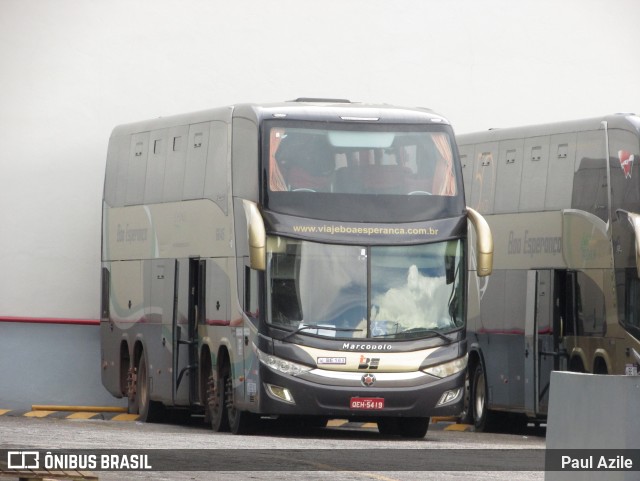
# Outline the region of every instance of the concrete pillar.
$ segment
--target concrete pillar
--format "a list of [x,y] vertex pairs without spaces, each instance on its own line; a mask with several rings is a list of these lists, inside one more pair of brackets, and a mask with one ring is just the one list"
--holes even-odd
[[[551,378],[546,444],[547,450],[561,450],[553,452],[553,456],[564,454],[578,458],[586,458],[583,462],[592,462],[594,470],[586,471],[548,471],[545,476],[546,481],[583,480],[640,480],[640,376],[626,376],[598,375],[564,372],[553,372]],[[608,459],[617,455],[629,458],[634,470],[611,471],[595,470],[602,456]],[[617,463],[625,463],[624,459],[616,458]],[[546,454],[548,462],[550,452]],[[575,452],[569,450],[581,450]]]

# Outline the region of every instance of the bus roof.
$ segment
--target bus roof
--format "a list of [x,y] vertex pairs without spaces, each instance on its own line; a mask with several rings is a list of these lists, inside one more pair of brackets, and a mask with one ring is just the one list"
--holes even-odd
[[499,128],[465,134],[458,134],[455,139],[459,145],[474,144],[483,142],[500,141],[514,139],[533,137],[600,129],[603,121],[608,123],[609,128],[622,128],[626,130],[633,130],[640,133],[640,118],[634,114],[622,113],[593,118],[558,122],[500,129]]
[[161,117],[154,119],[120,125],[114,128],[112,136],[126,135],[182,125],[218,120],[230,121],[232,116],[247,118],[251,120],[258,121],[269,118],[316,120],[321,121],[367,121],[372,122],[383,121],[387,123],[431,123],[450,125],[449,120],[427,108],[414,107],[410,108],[381,104],[370,104],[334,99],[304,99],[275,103],[263,104],[251,103],[239,104],[173,116]]

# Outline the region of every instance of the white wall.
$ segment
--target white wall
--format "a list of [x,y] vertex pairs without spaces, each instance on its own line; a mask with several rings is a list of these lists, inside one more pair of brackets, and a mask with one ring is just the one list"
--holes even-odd
[[209,0],[0,0],[0,307],[0,316],[99,318],[99,276],[101,193],[109,132],[116,124],[247,101],[278,101],[303,96],[324,96],[430,107],[449,117],[458,132],[599,115],[621,111],[640,111],[640,64],[637,51],[640,4],[637,0],[398,0],[237,0],[231,1]]

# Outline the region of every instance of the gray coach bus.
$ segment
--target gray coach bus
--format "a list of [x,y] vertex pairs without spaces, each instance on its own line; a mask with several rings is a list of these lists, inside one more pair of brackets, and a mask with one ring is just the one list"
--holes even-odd
[[482,281],[480,288],[469,295],[479,297],[480,311],[470,309],[468,321],[470,401],[466,419],[475,423],[477,429],[501,428],[510,423],[521,424],[527,420],[542,421],[546,418],[551,370],[567,370],[600,374],[623,374],[637,369],[640,333],[640,283],[638,275],[640,236],[640,169],[635,165],[640,159],[640,118],[627,113],[598,118],[516,128],[499,129],[457,136],[469,204],[485,216],[495,238],[494,273]]
[[466,362],[467,218],[477,230],[477,276],[487,275],[491,268],[491,237],[481,216],[465,207],[461,168],[451,125],[442,117],[428,110],[365,105],[335,100],[301,99],[272,105],[238,105],[115,127],[109,142],[103,204],[101,341],[103,385],[116,397],[128,397],[129,411],[146,420],[160,417],[166,406],[203,412],[215,431],[250,432],[261,417],[289,417],[322,426],[330,417],[376,421],[382,433],[414,437],[425,436],[430,416],[456,414],[461,410]]

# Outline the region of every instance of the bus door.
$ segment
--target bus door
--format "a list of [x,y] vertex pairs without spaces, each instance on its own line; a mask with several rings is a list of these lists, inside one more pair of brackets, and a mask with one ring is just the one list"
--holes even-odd
[[143,261],[145,283],[144,287],[145,295],[145,322],[140,324],[145,340],[146,359],[151,392],[155,400],[168,404],[173,402],[172,382],[173,354],[173,323],[174,303],[173,294],[176,277],[175,265],[173,261],[162,259]]
[[563,270],[555,270],[553,286],[554,293],[553,297],[554,303],[553,308],[554,352],[555,357],[553,369],[559,371],[565,371],[569,370],[568,361],[568,349],[567,342],[568,336],[575,336],[576,276],[575,271]]
[[550,379],[556,357],[554,347],[554,335],[552,311],[551,280],[551,270],[533,270],[528,272],[525,323],[525,412],[531,417],[536,417],[541,414],[546,414],[548,406]]
[[198,328],[198,323],[202,322],[204,313],[205,273],[205,261],[195,258],[178,261],[180,267],[175,290],[174,337],[174,403],[179,405],[194,404],[198,402],[197,381],[198,342],[197,338]]

